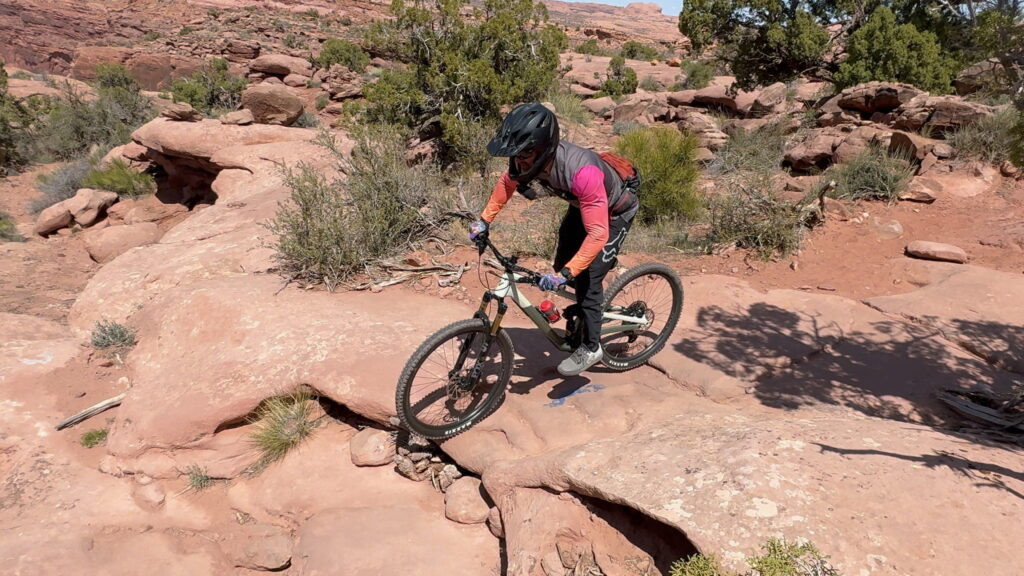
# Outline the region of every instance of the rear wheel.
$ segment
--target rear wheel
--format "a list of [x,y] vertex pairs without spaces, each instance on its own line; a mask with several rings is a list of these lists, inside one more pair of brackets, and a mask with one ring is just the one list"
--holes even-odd
[[[616,279],[606,291],[604,311],[618,314],[647,318],[648,324],[643,329],[611,333],[602,336],[601,341],[604,352],[603,364],[614,370],[624,371],[632,369],[645,363],[663,348],[678,323],[683,303],[683,289],[679,278],[671,268],[661,263],[646,263],[628,270]],[[617,320],[606,320],[603,327],[623,324]]]
[[[403,370],[396,389],[396,408],[399,419],[408,430],[425,438],[444,439],[452,437],[468,429],[491,414],[500,406],[510,379],[513,362],[513,347],[509,336],[503,331],[489,339],[485,323],[478,318],[456,322],[440,330],[428,338],[414,353]],[[487,341],[490,345],[484,350]]]

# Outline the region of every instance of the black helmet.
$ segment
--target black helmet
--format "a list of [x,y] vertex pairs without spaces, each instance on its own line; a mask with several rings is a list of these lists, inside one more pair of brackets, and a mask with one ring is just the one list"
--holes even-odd
[[[506,116],[496,135],[486,147],[491,156],[509,157],[509,173],[512,178],[521,184],[529,183],[543,168],[555,152],[559,143],[559,126],[555,114],[539,103],[535,102],[517,106]],[[531,168],[525,173],[519,173],[513,157],[527,150],[536,150],[537,156]]]

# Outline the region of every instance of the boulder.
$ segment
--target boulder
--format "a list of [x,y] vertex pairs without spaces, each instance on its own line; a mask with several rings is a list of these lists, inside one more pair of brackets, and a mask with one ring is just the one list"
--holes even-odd
[[301,88],[306,88],[310,81],[310,77],[298,74],[289,74],[283,79],[283,83],[287,86]]
[[334,64],[325,75],[324,80],[328,93],[333,100],[341,100],[361,96],[363,83],[361,74],[339,64]]
[[962,96],[974,93],[987,87],[995,85],[1000,78],[1002,71],[1002,65],[997,58],[991,58],[971,65],[961,71],[953,81],[953,85],[957,94]]
[[381,466],[393,463],[395,454],[395,438],[389,431],[368,427],[354,435],[350,441],[350,453],[353,464],[357,466]]
[[127,251],[136,247],[155,243],[161,237],[161,232],[155,223],[148,222],[119,226],[113,226],[87,233],[85,243],[86,249],[94,261],[102,264],[110,261]]
[[828,96],[832,88],[831,84],[823,82],[813,82],[799,81],[793,87],[793,99],[807,105],[814,105],[823,98]]
[[905,250],[907,255],[924,259],[960,263],[966,263],[969,257],[964,250],[958,247],[952,245],[927,241],[915,241],[908,244]]
[[241,102],[243,107],[251,112],[256,123],[288,126],[295,122],[303,113],[304,109],[302,100],[289,89],[283,86],[260,84],[248,88],[243,92]]
[[606,96],[601,98],[589,99],[584,101],[582,105],[595,115],[602,116],[611,111],[613,111],[616,105],[614,101],[611,97]]
[[896,116],[892,123],[895,128],[915,132],[927,127],[936,132],[950,132],[963,126],[973,123],[994,113],[996,108],[975,102],[967,102],[956,96],[931,96],[924,94],[913,99],[905,104],[895,111]]
[[918,161],[922,161],[929,154],[937,141],[916,134],[898,131],[891,135],[889,150],[891,154],[905,155],[907,158]]
[[569,86],[569,91],[574,94],[584,99],[589,98],[593,96],[599,91],[574,83]]
[[133,55],[127,62],[126,66],[137,81],[142,89],[151,91],[168,89],[174,80],[190,76],[201,69],[205,64],[203,60],[196,57],[162,53],[141,53]]
[[778,82],[761,90],[758,94],[750,108],[751,112],[762,114],[778,111],[785,103],[789,89],[785,83]]
[[843,136],[832,129],[810,131],[790,149],[785,151],[783,163],[790,165],[794,171],[809,171],[825,168],[832,163],[834,150],[838,143],[842,141]]
[[135,200],[131,203],[126,211],[117,215],[127,224],[136,224],[148,222],[158,222],[182,214],[189,212],[188,206],[175,202],[164,202],[158,195],[152,194]]
[[226,113],[218,118],[222,124],[233,125],[248,125],[254,123],[254,118],[252,112],[246,109]]
[[491,506],[486,500],[481,481],[477,478],[465,476],[456,480],[448,488],[445,493],[445,516],[450,520],[463,524],[477,524],[484,523],[488,518]]
[[222,551],[235,566],[252,570],[269,571],[277,571],[287,568],[291,560],[294,544],[289,530],[274,525],[262,523],[249,523],[231,527],[221,532],[222,536],[217,540]]
[[846,110],[854,110],[867,117],[876,112],[885,112],[894,110],[907,103],[917,96],[926,95],[926,93],[908,84],[875,81],[857,85],[846,89],[833,98],[839,107]]
[[162,117],[175,121],[184,121],[193,122],[203,120],[203,115],[194,109],[189,103],[182,102],[168,104],[161,112]]
[[73,216],[63,201],[55,204],[43,210],[38,217],[35,224],[34,229],[35,234],[42,236],[46,236],[58,230],[69,226],[73,220]]
[[114,192],[84,188],[77,191],[75,196],[63,202],[77,224],[83,227],[90,226],[102,217],[108,207],[118,201],[118,195]]
[[222,52],[224,58],[232,62],[245,62],[256,58],[260,55],[261,46],[259,42],[235,38],[228,40]]
[[683,90],[681,91],[672,92],[667,94],[667,101],[669,105],[678,107],[679,106],[688,106],[692,104],[697,93],[697,90]]
[[292,74],[297,74],[308,77],[313,76],[313,68],[309,61],[305,59],[281,54],[266,54],[258,57],[249,63],[249,69],[252,71],[265,73],[283,77]]

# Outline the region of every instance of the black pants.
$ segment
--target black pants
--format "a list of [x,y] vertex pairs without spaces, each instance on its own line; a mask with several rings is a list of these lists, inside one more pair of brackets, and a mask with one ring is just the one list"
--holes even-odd
[[[632,222],[632,217],[627,219],[619,216],[609,218],[609,241],[588,268],[580,273],[575,280],[575,291],[577,302],[582,312],[583,323],[582,342],[594,351],[599,347],[603,300],[603,279],[617,262],[616,258]],[[586,233],[579,208],[570,205],[560,225],[558,241],[554,263],[554,269],[559,272],[578,251],[586,237]]]

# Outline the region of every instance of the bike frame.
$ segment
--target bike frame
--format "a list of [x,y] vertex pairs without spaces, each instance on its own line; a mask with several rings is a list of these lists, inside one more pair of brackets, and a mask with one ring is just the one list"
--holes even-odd
[[[485,292],[479,310],[474,316],[489,320],[491,336],[496,335],[500,329],[502,320],[508,307],[504,299],[508,298],[522,310],[544,334],[555,347],[562,351],[571,352],[571,347],[559,331],[550,324],[539,310],[533,305],[522,291],[518,288],[517,284],[530,282],[530,278],[524,275],[506,271],[501,277],[495,289]],[[612,312],[605,312],[602,317],[602,324],[611,321],[618,321],[623,323],[615,326],[602,326],[601,335],[644,329],[649,323],[646,318],[625,315]],[[563,298],[575,301],[575,295],[563,286],[553,293]],[[487,315],[488,304],[495,299],[498,303],[498,313],[492,320]]]

